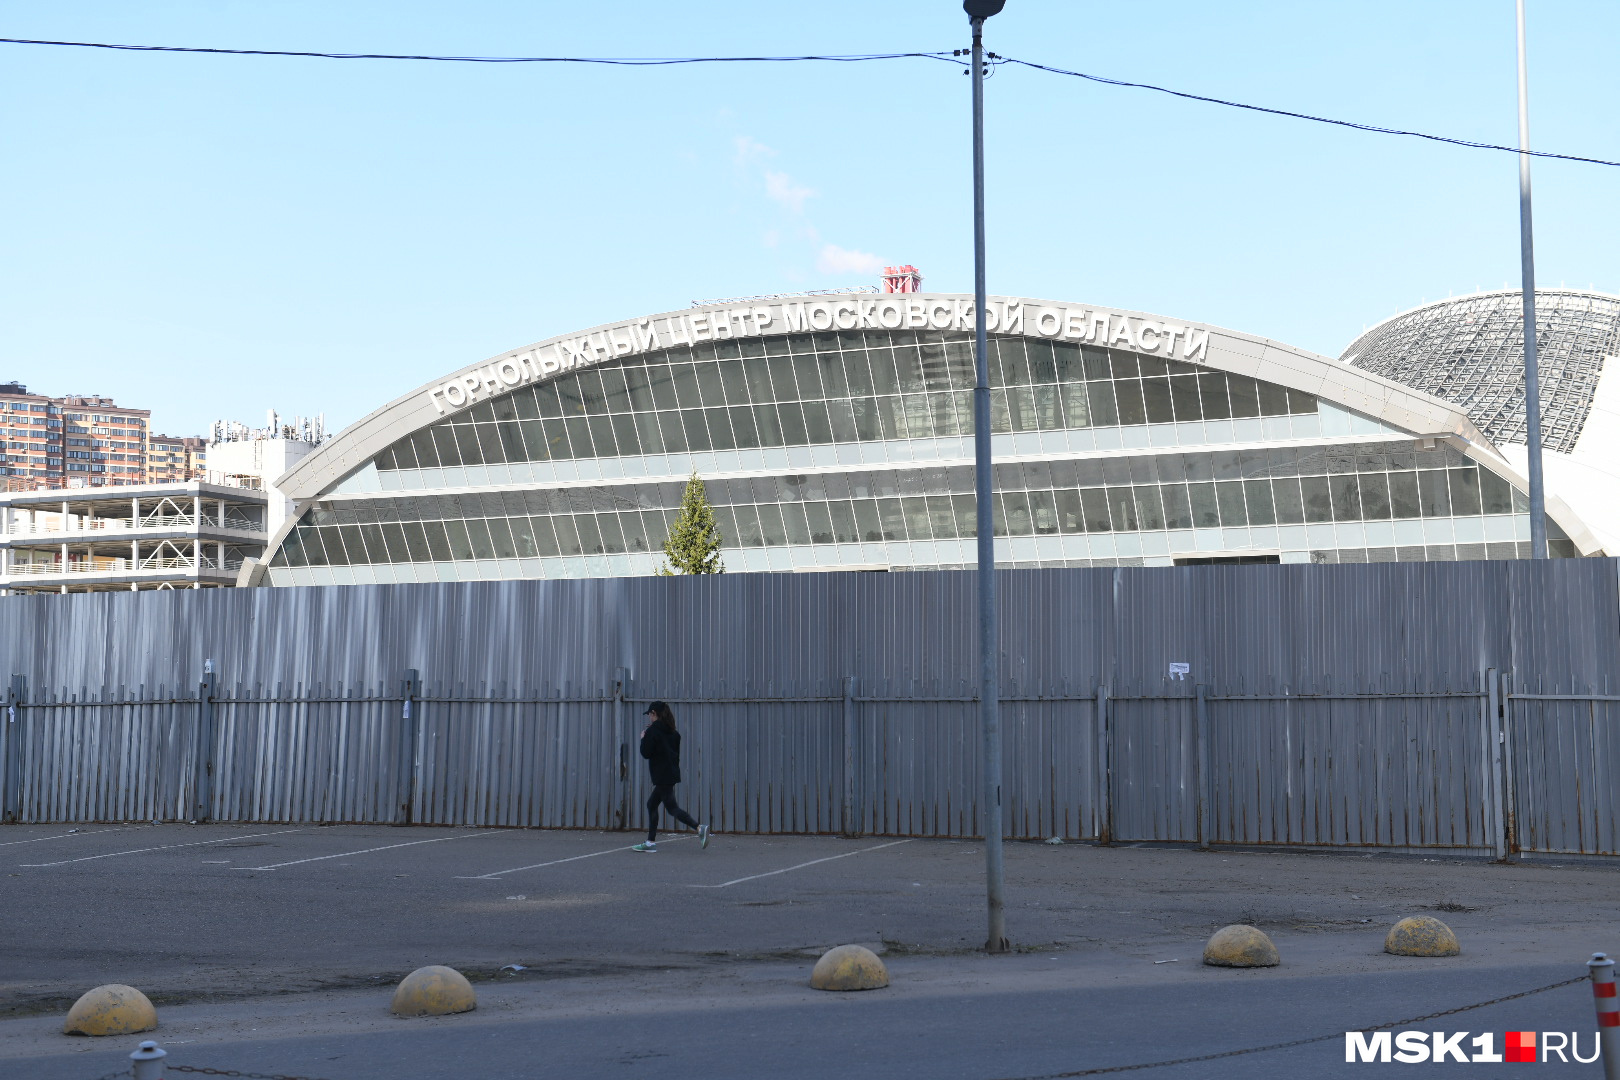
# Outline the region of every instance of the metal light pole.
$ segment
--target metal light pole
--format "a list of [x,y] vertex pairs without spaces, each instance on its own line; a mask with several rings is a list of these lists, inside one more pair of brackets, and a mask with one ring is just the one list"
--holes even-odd
[[1005,921],[1001,738],[999,715],[999,652],[996,607],[990,401],[987,354],[987,315],[984,207],[983,93],[984,78],[982,32],[984,21],[1002,10],[1005,0],[963,0],[972,28],[972,126],[975,298],[975,372],[974,409],[976,524],[981,663],[979,708],[982,734],[983,810],[988,918],[987,952],[1000,954],[1009,950]]
[[1517,53],[1518,73],[1520,221],[1526,426],[1532,557],[1538,560],[1548,558],[1546,532],[1542,460],[1542,435],[1539,393],[1539,376],[1536,340],[1534,265],[1530,167],[1528,105],[1524,0],[1517,0]]

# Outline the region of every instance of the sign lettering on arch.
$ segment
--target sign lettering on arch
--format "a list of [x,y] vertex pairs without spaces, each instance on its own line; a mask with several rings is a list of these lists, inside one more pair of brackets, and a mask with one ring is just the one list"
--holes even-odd
[[[769,303],[708,307],[621,322],[521,349],[464,370],[425,391],[438,414],[448,414],[527,384],[545,381],[571,371],[629,356],[682,345],[785,334],[864,329],[974,331],[976,322],[973,300],[926,294],[851,294],[816,298],[787,298]],[[991,297],[986,306],[986,332],[1115,347],[1194,363],[1207,359],[1208,329],[1084,306],[1038,304],[1016,298]]]

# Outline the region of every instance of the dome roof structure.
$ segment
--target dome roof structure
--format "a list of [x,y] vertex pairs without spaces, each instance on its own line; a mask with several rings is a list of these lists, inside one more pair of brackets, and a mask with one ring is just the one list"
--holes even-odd
[[[1459,405],[1495,445],[1526,443],[1523,379],[1523,336],[1521,291],[1509,290],[1468,295],[1421,306],[1384,321],[1361,335],[1343,353],[1340,361]],[[1620,297],[1587,291],[1538,289],[1536,309],[1544,446],[1566,454],[1573,451],[1587,423],[1606,360],[1620,355]]]

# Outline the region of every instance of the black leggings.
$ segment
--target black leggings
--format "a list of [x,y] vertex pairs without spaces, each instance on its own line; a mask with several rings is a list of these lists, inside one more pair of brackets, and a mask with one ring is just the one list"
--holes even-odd
[[655,786],[647,802],[649,816],[648,841],[655,842],[659,807],[663,806],[678,821],[695,829],[699,823],[677,804],[674,795],[674,784],[666,786]]

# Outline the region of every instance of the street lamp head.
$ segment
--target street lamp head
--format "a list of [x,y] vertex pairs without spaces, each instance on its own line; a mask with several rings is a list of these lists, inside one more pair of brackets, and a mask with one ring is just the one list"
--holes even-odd
[[983,20],[1001,12],[1006,0],[964,0],[963,7],[972,20]]

